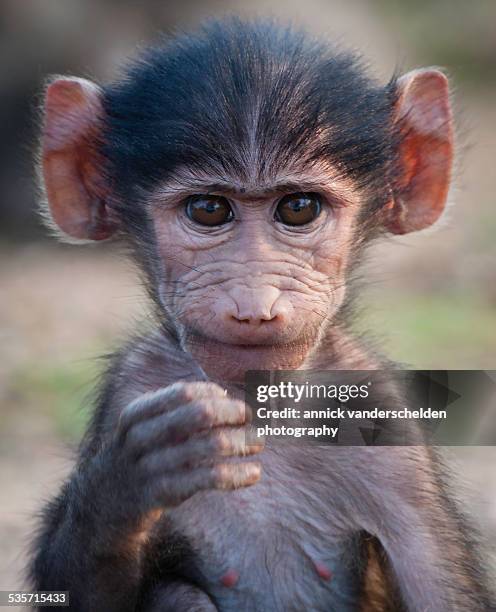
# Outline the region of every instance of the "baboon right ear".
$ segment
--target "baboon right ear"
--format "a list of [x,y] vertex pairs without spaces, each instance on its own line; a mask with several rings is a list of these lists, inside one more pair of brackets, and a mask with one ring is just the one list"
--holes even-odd
[[55,225],[70,238],[78,240],[104,240],[113,235],[119,225],[107,205],[110,195],[110,187],[102,171],[102,165],[98,152],[98,143],[100,135],[103,112],[101,100],[102,93],[100,88],[88,80],[70,77],[57,79],[50,84],[46,91],[41,153],[43,178],[48,201],[49,214]]

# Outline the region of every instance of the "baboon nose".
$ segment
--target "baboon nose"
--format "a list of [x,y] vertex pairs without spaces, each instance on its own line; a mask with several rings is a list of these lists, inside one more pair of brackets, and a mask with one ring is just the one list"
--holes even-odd
[[251,312],[245,311],[240,313],[231,315],[231,318],[238,323],[256,325],[260,325],[263,323],[273,321],[277,318],[277,315],[272,315],[268,312]]
[[280,298],[281,293],[277,288],[271,287],[260,289],[241,289],[233,290],[230,294],[232,301],[232,308],[228,314],[229,318],[237,323],[249,326],[257,327],[269,323],[275,322],[282,323],[286,317],[286,313]]

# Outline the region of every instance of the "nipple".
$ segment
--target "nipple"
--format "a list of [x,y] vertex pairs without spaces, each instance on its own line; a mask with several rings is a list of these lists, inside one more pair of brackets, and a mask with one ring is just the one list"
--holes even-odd
[[231,588],[235,586],[239,579],[239,573],[235,570],[231,568],[220,578],[220,581],[223,586],[227,588]]
[[330,569],[323,563],[319,561],[313,560],[312,559],[313,564],[318,576],[323,580],[326,581],[330,581],[332,578],[332,573]]

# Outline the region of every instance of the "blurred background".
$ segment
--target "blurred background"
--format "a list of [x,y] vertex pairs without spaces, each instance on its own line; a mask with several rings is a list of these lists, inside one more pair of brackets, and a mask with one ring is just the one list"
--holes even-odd
[[[369,287],[362,299],[362,317],[357,324],[374,330],[391,356],[420,368],[496,368],[496,85],[496,3],[492,0],[309,0],[252,0],[249,4],[240,0],[1,0],[0,11],[0,413],[0,590],[22,587],[22,570],[36,510],[55,490],[71,466],[71,454],[88,416],[86,399],[100,366],[97,357],[114,347],[147,306],[131,267],[113,246],[79,247],[56,245],[36,217],[36,186],[33,169],[40,95],[46,75],[57,73],[111,80],[124,58],[165,31],[193,27],[205,18],[229,13],[278,16],[364,52],[379,79],[387,80],[397,66],[404,70],[423,65],[441,65],[451,75],[458,121],[459,154],[457,175],[449,212],[434,231],[390,240],[370,254],[366,275]],[[457,485],[464,503],[478,516],[491,557],[496,561],[496,449],[471,447],[453,451]]]

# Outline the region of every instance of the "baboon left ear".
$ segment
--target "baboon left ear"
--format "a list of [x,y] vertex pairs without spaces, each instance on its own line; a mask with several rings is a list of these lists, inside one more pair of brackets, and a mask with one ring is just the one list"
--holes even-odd
[[396,121],[401,133],[401,139],[399,145],[399,174],[393,187],[394,199],[388,211],[385,226],[391,233],[402,234],[423,229],[431,225],[440,217],[446,204],[452,171],[454,144],[452,111],[450,105],[448,83],[446,76],[437,69],[422,69],[407,73],[398,80],[398,97],[396,105]]

